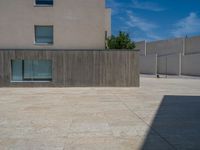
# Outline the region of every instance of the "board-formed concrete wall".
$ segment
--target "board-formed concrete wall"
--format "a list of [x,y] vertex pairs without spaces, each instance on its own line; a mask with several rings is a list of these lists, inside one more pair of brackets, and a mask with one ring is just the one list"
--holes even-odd
[[182,75],[187,75],[196,76],[200,76],[200,65],[199,67],[200,61],[200,54],[194,54],[192,55],[188,55],[182,56]]
[[145,74],[156,74],[157,72],[157,55],[155,54],[151,55],[145,56],[140,56],[140,73]]
[[183,40],[184,42],[183,38],[179,38],[175,39],[166,40],[151,42],[147,43],[146,47],[147,55],[154,54],[158,54],[158,56],[161,55],[167,55],[177,53],[182,53],[183,51]]
[[[0,87],[26,87],[24,86],[33,87],[83,87],[139,87],[139,51],[127,50],[44,50],[0,50]],[[11,60],[52,60],[52,81],[48,82],[12,82]]]
[[158,74],[176,75],[180,75],[181,70],[180,69],[181,59],[181,55],[179,54],[175,54],[171,55],[163,56],[158,57],[158,64],[157,62],[158,68]]
[[136,42],[135,45],[136,45],[136,49],[139,49],[140,51],[140,55],[146,55],[146,41],[139,41],[141,42]]
[[186,47],[185,52],[186,56],[188,54],[200,53],[200,36],[195,36],[197,37],[186,38],[185,41],[185,49]]

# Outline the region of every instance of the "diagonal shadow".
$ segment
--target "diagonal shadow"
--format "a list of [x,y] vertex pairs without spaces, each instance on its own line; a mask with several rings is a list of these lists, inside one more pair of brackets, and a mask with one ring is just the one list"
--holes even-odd
[[175,150],[200,150],[200,96],[164,96],[164,97],[160,106],[151,125],[151,127],[147,135],[141,148],[141,150]]

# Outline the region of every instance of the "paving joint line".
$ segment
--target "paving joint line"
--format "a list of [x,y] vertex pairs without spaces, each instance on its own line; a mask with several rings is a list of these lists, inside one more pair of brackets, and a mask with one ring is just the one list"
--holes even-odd
[[121,99],[120,97],[111,92],[113,95],[113,96],[117,97],[122,104],[131,112],[142,121],[148,126],[150,130],[152,129],[155,134],[156,134],[163,140],[172,148],[175,150],[179,150],[172,144],[164,137],[155,129],[150,125],[136,113],[129,108]]

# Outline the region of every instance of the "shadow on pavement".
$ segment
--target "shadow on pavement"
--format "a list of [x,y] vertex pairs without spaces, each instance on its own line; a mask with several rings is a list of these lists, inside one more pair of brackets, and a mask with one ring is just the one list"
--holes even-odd
[[151,128],[147,134],[147,135],[141,148],[141,150],[175,150],[200,150],[200,96],[164,96],[164,97],[160,106],[151,125]]

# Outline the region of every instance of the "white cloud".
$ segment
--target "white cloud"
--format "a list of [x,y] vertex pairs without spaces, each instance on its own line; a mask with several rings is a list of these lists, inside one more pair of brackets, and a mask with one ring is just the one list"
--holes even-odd
[[158,26],[156,25],[155,24],[145,20],[139,17],[135,16],[132,12],[128,11],[127,12],[129,19],[126,23],[131,27],[136,27],[143,31],[150,31],[156,28]]
[[107,6],[112,8],[112,9],[114,13],[115,14],[116,14],[120,11],[126,10],[129,9],[133,9],[133,8],[145,10],[153,11],[157,12],[166,10],[164,9],[166,8],[163,8],[157,4],[156,3],[148,2],[141,2],[138,0],[132,0],[132,3],[130,4],[125,3],[116,1],[117,0],[107,0]]
[[180,20],[175,24],[175,28],[172,30],[172,34],[176,37],[184,36],[188,34],[197,33],[195,32],[200,32],[200,19],[197,15],[196,13],[192,12],[187,17]]
[[130,18],[126,21],[126,25],[133,30],[135,29],[139,29],[139,30],[143,31],[143,32],[146,36],[148,39],[149,40],[157,40],[161,38],[162,37],[160,37],[154,33],[154,31],[158,26],[156,24],[146,20],[135,15],[130,11],[127,11],[128,18]]
[[133,6],[132,7],[134,8],[146,10],[160,12],[158,11],[163,11],[166,9],[164,8],[163,8],[157,4],[156,3],[148,2],[140,2],[137,0],[132,0],[133,2]]
[[[156,24],[150,21],[137,16],[130,10],[134,9],[132,5],[127,5],[127,3],[119,2],[115,0],[107,0],[107,7],[111,7],[112,9],[112,15],[114,15],[114,17],[118,17],[116,19],[118,20],[120,25],[117,29],[115,27],[115,30],[119,30],[127,32],[136,37],[137,33],[135,34],[134,30],[135,31],[140,30],[137,39],[150,40],[157,40],[161,38],[154,32],[158,27]],[[143,9],[146,9],[154,11],[161,11],[161,8],[155,4],[153,3],[146,3],[148,2],[138,3],[137,1],[137,7],[142,6],[143,6]],[[119,16],[119,14],[123,14],[123,16]],[[136,2],[134,6],[136,7]],[[149,4],[150,4],[150,6],[146,6]],[[146,38],[143,38],[144,37]]]

